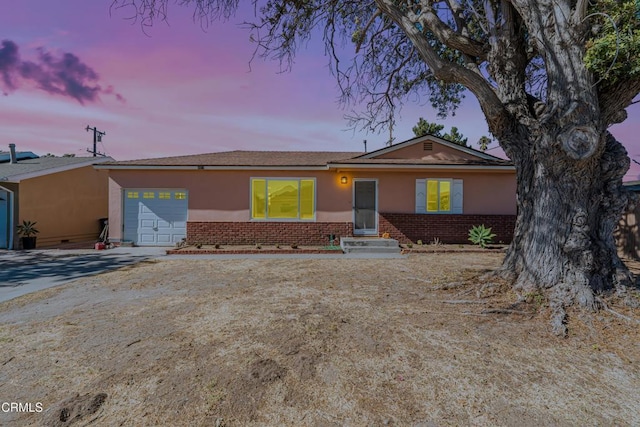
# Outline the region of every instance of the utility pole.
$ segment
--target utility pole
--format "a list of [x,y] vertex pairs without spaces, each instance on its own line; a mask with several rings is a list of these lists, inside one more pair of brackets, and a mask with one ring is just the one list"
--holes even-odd
[[102,136],[106,135],[106,132],[100,131],[95,127],[91,127],[87,125],[86,130],[87,131],[93,131],[93,150],[91,150],[87,149],[87,152],[92,153],[93,157],[100,156],[106,156],[106,154],[105,153],[101,153],[97,151],[97,142],[101,142],[102,140]]

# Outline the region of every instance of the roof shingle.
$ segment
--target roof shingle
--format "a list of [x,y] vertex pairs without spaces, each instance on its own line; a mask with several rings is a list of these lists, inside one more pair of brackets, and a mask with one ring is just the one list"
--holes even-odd
[[361,154],[360,152],[286,151],[247,151],[237,150],[235,151],[221,152],[202,154],[160,158],[110,162],[101,164],[105,166],[113,165],[118,166],[230,166],[254,167],[306,166],[324,166],[328,163],[352,158]]

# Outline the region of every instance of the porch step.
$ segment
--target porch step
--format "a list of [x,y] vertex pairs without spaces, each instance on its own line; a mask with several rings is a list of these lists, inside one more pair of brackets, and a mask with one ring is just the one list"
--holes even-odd
[[340,240],[340,246],[344,253],[357,253],[400,254],[400,248],[397,240],[393,239],[373,238],[363,238],[341,237]]

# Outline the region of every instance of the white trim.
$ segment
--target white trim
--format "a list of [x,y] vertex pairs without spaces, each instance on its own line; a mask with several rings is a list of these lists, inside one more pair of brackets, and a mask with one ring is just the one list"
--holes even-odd
[[[377,235],[379,230],[378,205],[379,200],[378,187],[378,178],[353,178],[352,183],[352,216],[353,230],[354,236],[366,236]],[[375,212],[374,216],[375,220],[375,229],[365,229],[360,232],[356,232],[356,199],[355,201],[356,193],[356,182],[375,182]]]
[[[7,182],[18,183],[23,180],[35,178],[52,174],[66,171],[94,165],[97,162],[102,162],[113,161],[113,159],[108,157],[103,158],[99,157],[94,158],[92,157],[90,161],[74,163],[69,164],[52,168],[44,169],[32,172],[29,172],[21,174],[0,177],[0,181]],[[38,160],[36,159],[28,159],[31,160]]]
[[468,154],[487,160],[504,160],[497,157],[469,147],[464,147],[460,145],[432,135],[423,135],[425,136],[415,138],[387,147],[370,152],[356,158],[369,159],[413,145],[422,143],[426,141],[431,141]]
[[[250,177],[249,194],[249,222],[317,222],[317,181],[316,177],[267,177],[254,176]],[[265,180],[266,191],[266,195],[268,199],[268,181],[299,181],[298,198],[298,218],[269,218],[268,204],[268,200],[265,200],[265,218],[253,218],[253,180]],[[300,206],[301,188],[300,182],[304,180],[313,181],[314,185],[313,190],[313,219],[304,219],[300,218],[301,212]]]

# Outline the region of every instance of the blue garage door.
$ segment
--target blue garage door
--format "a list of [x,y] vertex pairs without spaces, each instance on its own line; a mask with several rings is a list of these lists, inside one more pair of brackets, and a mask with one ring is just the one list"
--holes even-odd
[[188,192],[184,189],[125,189],[124,194],[124,226],[123,241],[130,241],[139,246],[172,246],[186,237],[186,227],[188,207]]
[[10,196],[8,192],[0,189],[0,249],[5,249],[9,247],[9,198]]

